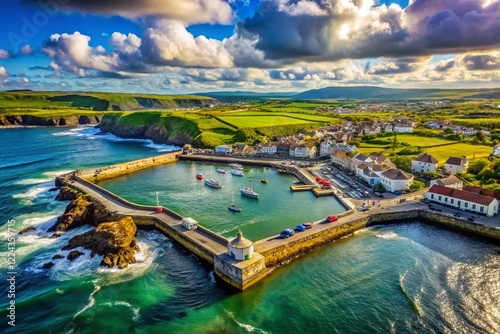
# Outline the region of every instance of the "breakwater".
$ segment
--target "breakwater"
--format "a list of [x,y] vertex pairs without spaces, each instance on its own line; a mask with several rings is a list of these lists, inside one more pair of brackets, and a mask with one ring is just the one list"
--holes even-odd
[[[240,290],[245,290],[272,272],[275,268],[285,265],[295,258],[366,227],[381,224],[419,220],[432,223],[439,226],[460,231],[465,234],[489,239],[497,243],[500,241],[500,228],[471,223],[445,214],[429,211],[426,206],[420,203],[406,203],[390,209],[386,212],[379,212],[372,214],[351,210],[339,215],[339,220],[333,223],[315,222],[312,229],[297,233],[288,239],[282,239],[276,235],[255,242],[255,253],[251,260],[237,261],[227,255],[227,244],[229,240],[201,226],[194,230],[187,230],[181,223],[183,217],[167,208],[163,208],[163,213],[157,213],[155,207],[132,203],[92,183],[93,177],[90,170],[66,175],[58,179],[59,184],[69,186],[89,195],[116,216],[131,216],[138,228],[153,228],[161,232],[198,257],[213,266],[215,274],[224,281]],[[109,167],[110,173],[105,175],[121,175],[132,170],[122,167],[132,165],[128,163]],[[170,153],[164,161],[170,162],[175,160]],[[145,159],[155,166],[158,160],[153,161]],[[81,175],[91,175],[87,181]],[[137,164],[143,169],[146,164]]]

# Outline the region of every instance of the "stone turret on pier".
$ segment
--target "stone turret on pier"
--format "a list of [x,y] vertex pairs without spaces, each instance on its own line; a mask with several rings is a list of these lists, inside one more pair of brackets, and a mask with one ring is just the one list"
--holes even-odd
[[238,236],[228,243],[227,248],[228,246],[228,255],[236,260],[240,261],[247,260],[251,259],[254,252],[254,243],[248,239],[244,237],[242,232],[239,229]]

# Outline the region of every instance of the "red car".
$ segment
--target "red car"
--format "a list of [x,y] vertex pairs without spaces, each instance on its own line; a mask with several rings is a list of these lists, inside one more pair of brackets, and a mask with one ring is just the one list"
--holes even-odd
[[328,223],[337,221],[338,219],[339,218],[335,215],[330,215],[332,216],[328,216],[325,220],[325,222],[329,222]]

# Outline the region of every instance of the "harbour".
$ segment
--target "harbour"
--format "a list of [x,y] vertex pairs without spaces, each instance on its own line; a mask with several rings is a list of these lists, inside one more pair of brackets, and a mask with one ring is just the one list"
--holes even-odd
[[[248,261],[236,261],[229,256],[227,248],[230,240],[219,235],[200,225],[197,229],[187,230],[180,223],[183,217],[168,208],[162,207],[162,213],[156,213],[156,208],[132,203],[84,179],[81,174],[91,179],[97,176],[90,171],[82,171],[59,177],[56,183],[73,187],[84,193],[88,194],[119,216],[132,216],[137,226],[153,226],[186,248],[194,254],[214,266],[214,272],[224,281],[239,290],[245,290],[281,266],[301,255],[333,241],[362,229],[376,224],[412,220],[430,221],[435,224],[498,242],[500,241],[500,229],[495,227],[469,223],[457,218],[432,212],[420,203],[410,202],[396,207],[387,212],[372,213],[358,212],[350,209],[338,215],[339,221],[332,223],[327,223],[321,220],[315,222],[314,227],[284,240],[275,235],[255,241],[255,251]],[[151,160],[141,160],[104,168],[110,178],[117,174],[126,174],[129,169],[123,166],[129,164],[146,168],[148,162],[155,167],[157,161],[176,162],[178,153],[170,153]],[[311,179],[302,172],[302,178]]]

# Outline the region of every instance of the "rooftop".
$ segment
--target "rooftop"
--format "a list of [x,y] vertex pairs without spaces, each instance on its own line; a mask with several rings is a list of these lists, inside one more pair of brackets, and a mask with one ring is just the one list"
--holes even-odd
[[245,238],[241,230],[238,232],[238,236],[236,238],[229,242],[229,245],[234,248],[242,249],[251,247],[253,244],[253,242]]
[[423,153],[413,161],[417,161],[425,163],[436,164],[438,163],[438,160],[431,155],[426,153]]
[[450,188],[438,185],[433,185],[428,192],[440,195],[446,196],[465,201],[487,206],[491,204],[495,199],[495,198],[487,196],[480,195],[472,192]]
[[382,176],[388,179],[395,180],[408,180],[412,179],[413,176],[406,173],[398,169],[390,169],[382,173]]
[[467,162],[467,160],[465,156],[459,158],[457,157],[449,157],[445,163],[446,164],[460,166],[464,166]]

